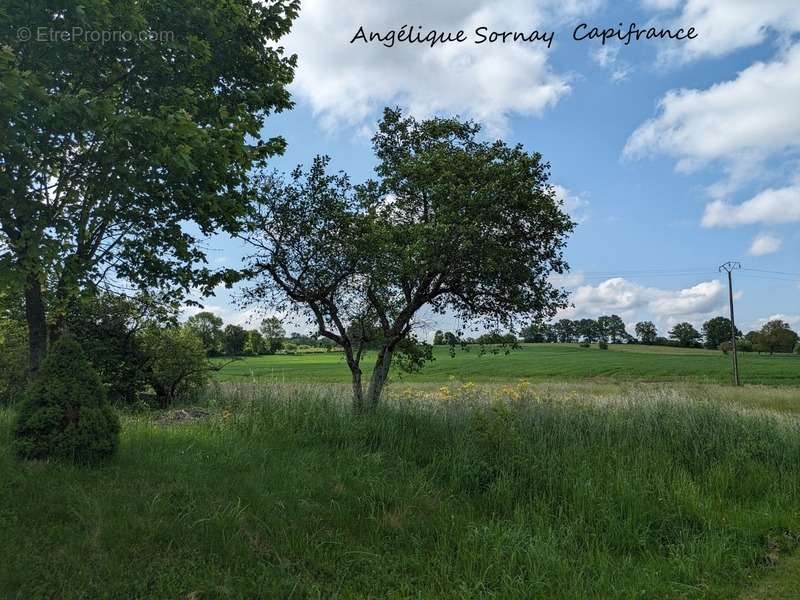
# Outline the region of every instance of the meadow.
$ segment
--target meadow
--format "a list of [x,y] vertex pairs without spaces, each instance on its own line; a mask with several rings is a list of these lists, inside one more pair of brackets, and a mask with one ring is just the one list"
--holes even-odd
[[730,388],[703,384],[652,385],[605,383],[404,384],[390,386],[385,404],[374,414],[353,416],[346,385],[279,384],[263,382],[212,385],[198,410],[125,414],[120,452],[110,463],[97,469],[14,460],[9,451],[12,410],[0,411],[0,590],[2,597],[263,598],[769,598],[791,597],[799,573],[790,556],[800,542],[800,428],[796,388],[749,387],[729,396]]
[[[576,344],[523,344],[519,350],[481,353],[478,346],[470,346],[467,352],[458,348],[454,357],[450,356],[448,347],[434,346],[434,361],[429,363],[418,373],[408,374],[395,371],[393,380],[414,383],[446,382],[452,379],[464,382],[503,382],[524,378],[533,381],[555,380],[560,381],[596,380],[661,382],[684,381],[727,384],[731,378],[731,357],[719,351],[636,345],[610,345],[609,350],[601,350],[596,347],[582,348]],[[350,381],[349,371],[340,352],[245,357],[227,366],[216,375],[219,381],[243,381],[265,379],[276,382],[302,382],[345,383]],[[800,385],[800,355],[760,355],[756,353],[740,353],[740,370],[743,383],[775,385]],[[368,373],[374,358],[368,353],[361,364]]]

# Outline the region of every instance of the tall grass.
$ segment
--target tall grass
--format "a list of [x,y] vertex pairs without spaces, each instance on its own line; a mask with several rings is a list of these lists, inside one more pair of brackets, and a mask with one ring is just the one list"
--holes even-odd
[[[201,423],[161,427],[142,417],[127,420],[121,456],[100,474],[49,464],[35,469],[0,456],[0,475],[7,483],[0,498],[9,535],[0,540],[0,550],[20,572],[0,579],[1,591],[29,596],[32,590],[75,597],[98,592],[129,595],[198,593],[226,597],[404,597],[597,598],[726,597],[795,544],[800,528],[800,428],[796,420],[687,398],[664,388],[638,388],[590,402],[528,388],[427,390],[413,398],[397,391],[374,415],[353,415],[346,387],[233,385],[215,388],[206,399],[214,417]],[[74,517],[71,510],[32,512],[48,500],[77,503]],[[27,540],[35,540],[50,552],[46,569]],[[104,520],[128,541],[122,544],[102,529]],[[26,537],[22,553],[12,536]]]

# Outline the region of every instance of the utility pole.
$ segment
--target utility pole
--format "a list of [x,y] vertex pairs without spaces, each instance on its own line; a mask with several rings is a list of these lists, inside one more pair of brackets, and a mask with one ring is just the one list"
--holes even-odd
[[729,291],[729,300],[731,328],[732,356],[733,383],[736,387],[740,385],[736,340],[736,329],[734,317],[734,308],[732,284],[732,271],[741,269],[741,264],[738,262],[731,262],[729,261],[719,267],[719,272],[727,272]]

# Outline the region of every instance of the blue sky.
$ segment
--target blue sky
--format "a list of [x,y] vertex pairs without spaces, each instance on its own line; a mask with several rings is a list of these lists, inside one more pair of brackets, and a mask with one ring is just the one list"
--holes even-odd
[[[285,136],[289,150],[271,165],[284,171],[321,153],[333,156],[333,165],[359,180],[370,176],[373,163],[368,137],[383,106],[399,104],[417,115],[456,114],[486,123],[486,133],[542,153],[552,166],[552,182],[579,224],[566,250],[573,272],[560,282],[572,291],[573,305],[563,316],[578,317],[617,313],[631,325],[642,319],[654,320],[663,333],[675,322],[687,320],[698,325],[715,314],[727,314],[727,287],[716,267],[727,260],[740,260],[745,270],[736,273],[737,321],[746,330],[778,315],[800,328],[800,169],[800,5],[794,0],[650,0],[615,2],[596,0],[442,0],[438,2],[366,0],[336,2],[307,0],[286,46],[300,58],[293,90],[295,110],[269,119],[264,134]],[[572,40],[572,30],[581,23],[604,28],[634,22],[643,27],[696,27],[698,39],[685,41],[653,40],[630,43]],[[470,39],[466,43],[436,46],[349,43],[359,27],[383,34],[406,23],[446,32],[464,29]],[[498,31],[555,31],[552,49],[540,43],[474,45],[474,28],[482,25]],[[235,291],[222,290],[204,303],[230,322],[254,323],[259,317],[234,305]],[[219,237],[210,241],[212,263],[236,266],[247,251],[234,241]],[[452,324],[428,319],[425,331]],[[289,330],[307,330],[306,326],[289,324]]]

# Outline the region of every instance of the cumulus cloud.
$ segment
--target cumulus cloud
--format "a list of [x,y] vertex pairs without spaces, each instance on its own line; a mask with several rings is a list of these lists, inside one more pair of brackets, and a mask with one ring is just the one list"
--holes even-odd
[[571,217],[575,222],[580,223],[585,222],[589,217],[589,201],[585,198],[583,194],[576,193],[561,185],[554,185],[556,197],[562,204],[563,208]]
[[646,9],[661,11],[673,11],[680,8],[680,13],[672,19],[671,27],[695,27],[699,36],[689,43],[663,48],[662,60],[683,63],[705,57],[719,57],[740,49],[761,44],[774,34],[788,36],[800,30],[800,14],[796,0],[770,0],[761,2],[749,0],[641,0]]
[[782,245],[782,239],[774,234],[766,233],[761,233],[755,237],[749,249],[748,254],[752,256],[761,256],[773,253],[779,251]]
[[726,296],[726,287],[718,280],[703,282],[687,288],[672,290],[644,286],[622,278],[612,278],[595,285],[582,285],[572,295],[570,299],[574,306],[563,311],[558,317],[575,318],[587,317],[594,318],[603,314],[617,314],[629,321],[636,319],[651,318],[661,323],[673,323],[683,319],[698,323],[723,308]]
[[401,2],[306,0],[286,44],[287,49],[299,54],[299,64],[292,90],[296,96],[308,102],[325,127],[351,126],[357,129],[386,104],[400,103],[420,117],[444,111],[478,119],[497,131],[504,129],[510,115],[539,115],[570,91],[570,76],[555,72],[548,63],[547,45],[519,43],[477,45],[472,41],[431,47],[403,42],[387,49],[378,43],[350,42],[362,24],[366,31],[385,32],[406,25],[456,32],[461,28],[470,35],[478,25],[501,31],[533,30],[550,31],[565,20],[592,12],[599,6],[601,0],[513,0],[501,3],[488,0],[444,0],[437,2],[417,0]]
[[659,103],[659,115],[641,125],[629,138],[624,149],[624,156],[635,158],[660,152],[678,159],[678,169],[688,171],[718,160],[730,161],[744,156],[750,161],[756,157],[800,147],[800,67],[800,44],[796,44],[777,60],[767,63],[758,62],[744,70],[733,80],[716,84],[705,90],[689,89],[671,90]]
[[762,223],[767,224],[776,224],[800,222],[800,183],[785,188],[764,190],[749,200],[737,205],[731,204],[722,200],[716,200],[710,203],[706,207],[702,222],[705,227],[730,227]]

